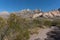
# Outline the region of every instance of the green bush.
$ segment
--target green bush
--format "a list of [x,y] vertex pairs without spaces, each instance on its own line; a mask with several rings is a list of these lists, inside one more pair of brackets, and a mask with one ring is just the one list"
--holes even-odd
[[52,25],[52,21],[48,20],[44,20],[44,24],[43,25],[50,27]]
[[60,19],[57,19],[52,21],[52,25],[56,26],[60,26]]
[[[8,20],[9,27],[10,31],[12,28],[12,32],[14,30],[16,30],[14,31],[18,33],[18,35],[16,34],[16,36],[15,40],[28,40],[29,36],[29,32],[27,26],[28,28],[26,20],[22,18],[20,18],[20,16],[15,15],[17,14],[11,14]],[[13,34],[14,34],[14,33],[13,32]]]

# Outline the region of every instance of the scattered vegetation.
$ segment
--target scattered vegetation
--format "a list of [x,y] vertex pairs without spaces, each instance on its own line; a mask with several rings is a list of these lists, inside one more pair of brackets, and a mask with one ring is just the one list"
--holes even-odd
[[[6,39],[11,40],[28,40],[29,38],[30,33],[38,33],[37,30],[37,29],[35,31],[35,27],[36,28],[43,28],[43,26],[47,27],[56,26],[60,26],[60,20],[55,19],[57,20],[54,19],[53,21],[46,19],[38,19],[40,18],[32,19],[31,17],[30,21],[27,17],[26,19],[19,16],[13,13],[11,13],[8,18],[9,19],[5,19],[1,17],[0,18],[0,33],[1,37],[0,38],[2,40],[6,40],[4,39],[8,40]],[[31,31],[29,31],[30,28]]]

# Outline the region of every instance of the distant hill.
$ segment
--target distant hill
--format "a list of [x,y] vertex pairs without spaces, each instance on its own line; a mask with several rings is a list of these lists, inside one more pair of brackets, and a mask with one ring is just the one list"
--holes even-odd
[[7,18],[8,17],[10,13],[6,11],[2,11],[4,12],[0,12],[0,17]]

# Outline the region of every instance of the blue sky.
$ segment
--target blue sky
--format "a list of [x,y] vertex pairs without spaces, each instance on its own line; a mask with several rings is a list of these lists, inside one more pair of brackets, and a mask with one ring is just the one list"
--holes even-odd
[[42,9],[44,11],[48,11],[54,9],[56,9],[60,7],[60,0],[0,0],[0,12],[5,11],[12,12],[21,10],[26,8],[27,9],[28,8],[32,10],[37,9]]

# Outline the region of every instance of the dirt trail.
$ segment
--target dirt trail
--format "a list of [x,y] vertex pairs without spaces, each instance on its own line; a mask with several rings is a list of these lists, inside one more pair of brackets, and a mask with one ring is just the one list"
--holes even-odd
[[38,38],[39,39],[40,37],[40,40],[44,40],[47,36],[46,33],[52,30],[50,29],[52,28],[46,28],[44,29],[39,29],[38,32],[40,33],[36,34],[30,35],[30,39],[28,40],[36,40]]

